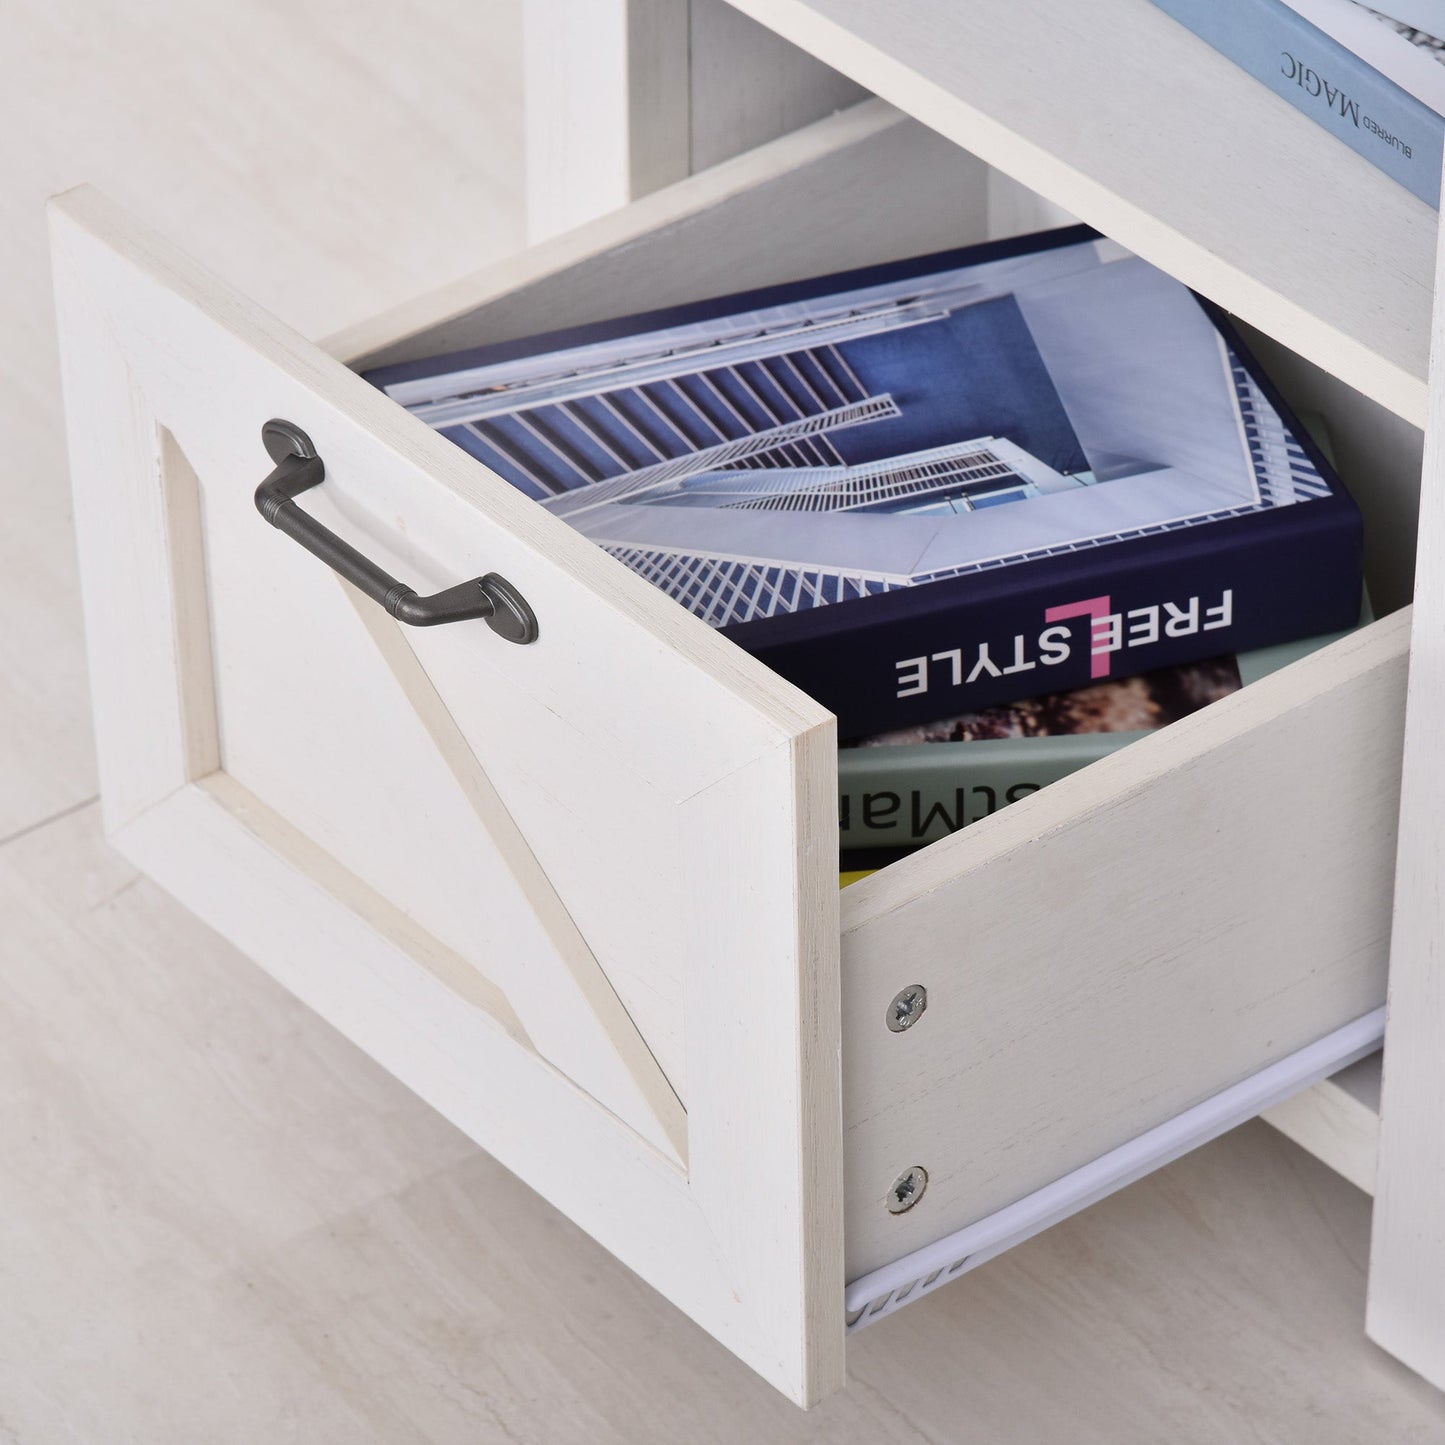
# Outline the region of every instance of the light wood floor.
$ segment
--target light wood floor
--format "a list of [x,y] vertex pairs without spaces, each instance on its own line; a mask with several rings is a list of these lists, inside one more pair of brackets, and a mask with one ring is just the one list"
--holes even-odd
[[504,252],[521,242],[517,3],[499,0],[346,3],[342,0],[0,0],[0,335],[4,335],[0,549],[7,610],[0,632],[0,1442],[362,1444],[369,1442],[987,1442],[991,1445],[1445,1441],[1445,1400],[1366,1343],[1361,1332],[1369,1200],[1260,1124],[1249,1126],[859,1336],[850,1350],[851,1387],[812,1415],[799,1414],[322,1023],[105,849],[98,834],[41,213],[46,193],[94,179],[300,328],[318,336]]

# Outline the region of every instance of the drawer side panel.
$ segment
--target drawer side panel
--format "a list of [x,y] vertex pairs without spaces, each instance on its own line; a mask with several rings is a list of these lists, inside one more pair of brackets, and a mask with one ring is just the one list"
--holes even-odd
[[[1378,1006],[1385,996],[1409,613],[1397,614],[845,891],[843,902],[845,1156],[849,1279],[1000,1209]],[[927,1013],[905,1034],[885,1028],[885,1006],[909,983],[928,988]],[[888,1214],[884,1198],[892,1180],[915,1163],[929,1171],[925,1196],[907,1214]]]

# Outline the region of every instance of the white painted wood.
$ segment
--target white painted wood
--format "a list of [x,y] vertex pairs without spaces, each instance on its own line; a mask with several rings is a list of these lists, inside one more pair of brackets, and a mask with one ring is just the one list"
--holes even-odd
[[1260,1118],[1365,1192],[1374,1194],[1379,1148],[1381,1057],[1378,1051],[1341,1072],[1265,1111]]
[[[7,464],[0,478],[0,572],[7,580],[7,624],[0,632],[0,839],[95,796],[96,775],[45,231],[40,221],[47,195],[83,180],[94,181],[206,257],[209,265],[309,334],[321,334],[442,278],[468,270],[521,244],[520,6],[513,0],[429,0],[390,9],[325,0],[298,6],[171,4],[139,13],[61,0],[7,20],[0,56],[0,128],[25,142],[7,147],[0,210],[4,257],[0,320],[11,358],[0,400]],[[289,184],[275,184],[282,156]]]
[[[168,249],[85,189],[55,207],[57,267],[75,442],[77,509],[94,517],[84,546],[97,641],[113,646],[115,667],[100,676],[102,729],[115,718],[120,847],[735,1351],[803,1404],[837,1387],[843,1370],[833,719],[820,708],[477,466],[378,393]],[[555,884],[541,845],[573,854],[569,883],[590,876],[593,908],[608,881],[625,878],[632,860],[600,850],[586,795],[576,800],[584,823],[558,836],[550,801],[518,784],[535,759],[509,742],[505,757],[488,753],[487,718],[554,744],[568,732],[655,808],[673,812],[679,838],[702,827],[711,840],[675,849],[674,869],[612,899],[613,914],[646,905],[629,928],[671,911],[690,942],[677,961],[687,1069],[687,1172],[671,1156],[656,1100],[631,1097],[595,1036],[570,1048],[559,1038],[548,1063],[519,1039],[477,988],[458,990],[449,972],[460,957],[500,989],[538,1051],[547,1052],[547,1015],[514,968],[549,965],[539,934],[556,942],[569,923],[544,907],[537,917],[538,873],[499,853],[520,835]],[[434,694],[393,654],[389,665],[326,568],[263,524],[249,494],[265,468],[257,428],[270,415],[289,415],[309,430],[328,459],[308,508],[389,565],[426,584],[495,568],[509,577],[537,608],[542,638],[528,649],[501,644],[485,627],[432,629],[405,639]],[[195,565],[174,568],[160,549],[128,546],[122,575],[106,560],[132,506],[149,527],[165,494],[156,423],[163,421],[199,479],[221,772],[188,780],[185,711],[206,691],[184,685],[179,666],[198,649],[176,645],[176,579],[202,575]],[[427,872],[457,879],[455,858],[475,865],[470,898],[425,894]],[[467,917],[504,916],[489,954],[461,935]],[[554,990],[577,985],[576,958],[550,975]],[[617,1043],[618,1020],[594,1006],[601,1032]],[[409,947],[402,919],[428,936],[419,952]],[[533,929],[500,881],[533,905]]]
[[0,848],[0,1005],[8,1095],[0,1209],[9,1242],[0,1353],[6,1427],[21,1441],[390,1445],[513,1439],[533,1445],[872,1445],[981,1439],[991,1445],[1160,1445],[1161,1430],[1190,1445],[1375,1445],[1437,1440],[1445,1429],[1445,1398],[1365,1341],[1359,1320],[1369,1228],[1369,1200],[1266,1128],[1246,1126],[848,1341],[849,1387],[802,1414],[446,1120],[105,845],[92,807]]
[[503,991],[468,958],[446,947],[382,894],[338,863],[337,859],[219,769],[197,780],[197,784],[215,803],[243,821],[265,841],[280,862],[308,878],[358,917],[371,931],[446,987],[454,995],[482,1012],[528,1049],[536,1047]]
[[[588,941],[425,670],[403,635],[402,627],[349,584],[341,584],[349,602],[488,837],[550,948],[513,960],[516,934],[498,942],[481,961],[494,967],[506,997],[515,999],[531,1044],[602,1101],[619,1092],[630,1102],[623,1118],[634,1117],[641,1107],[649,1129],[655,1120],[659,1134],[651,1137],[680,1163],[686,1159],[686,1114],[672,1085],[625,1008]],[[488,920],[499,889],[484,889],[484,909]],[[582,1069],[575,1064],[579,1051],[593,1055]],[[406,845],[393,834],[387,836],[388,849]],[[553,955],[564,966],[561,975],[550,964]],[[414,808],[420,795],[418,787],[408,799]],[[436,818],[428,816],[428,829],[436,827]]]
[[1445,726],[1445,298],[1438,277],[1445,274],[1445,247],[1438,270],[1429,414],[1423,467],[1385,1056],[1367,1317],[1367,1332],[1378,1343],[1438,1387],[1445,1388],[1445,771],[1440,758],[1441,726]]
[[645,198],[624,210],[372,318],[324,342],[325,349],[359,367],[404,360],[811,275],[968,244],[988,239],[988,172],[979,162],[881,102],[868,101]]
[[1361,1108],[1367,1110],[1378,1120],[1382,1090],[1383,1054],[1378,1051],[1337,1074],[1327,1081]]
[[[162,366],[150,370],[137,344],[129,369],[176,419],[175,436],[201,475],[206,590],[175,605],[209,631],[217,660],[211,692],[221,765],[239,782],[420,927],[430,939],[495,984],[514,1009],[538,1052],[676,1159],[685,1157],[683,1112],[674,1090],[543,876],[523,830],[496,795],[486,769],[459,738],[442,701],[396,629],[374,604],[362,614],[328,571],[257,523],[249,484],[228,484],[245,452],[251,401],[240,368],[206,370],[189,360],[179,394]],[[384,513],[423,546],[428,500],[412,496]],[[464,638],[473,676],[487,667],[476,631]],[[491,540],[451,529],[455,543],[484,556]],[[203,402],[207,387],[234,399]],[[604,879],[608,869],[594,865],[590,876]],[[345,491],[344,471],[331,484]],[[193,686],[177,666],[181,687]]]
[[741,10],[1038,193],[1101,230],[1418,426],[1425,416],[1429,302],[1432,286],[1436,213],[1145,0],[974,0],[966,5],[927,0],[730,0]]
[[1377,1050],[1384,1030],[1384,1005],[1301,1048],[1002,1209],[849,1283],[845,1302],[850,1332],[869,1326],[1127,1186],[1256,1117],[1264,1110],[1323,1083],[1329,1072]]
[[[805,1418],[744,1370],[545,1203],[105,846],[90,808],[0,848],[0,1025],[8,1098],[0,1208],[11,1241],[0,1349],[5,1424],[19,1439],[329,1441],[586,1438],[590,1445],[951,1439],[966,1427],[997,1445],[1073,1439],[1157,1445],[1162,1419],[1213,1445],[1258,1437],[1373,1442],[1434,1439],[1445,1427],[1441,1397],[1359,1337],[1369,1202],[1262,1129],[1245,1128],[1043,1237],[850,1345],[851,1388]],[[303,325],[340,320],[371,287],[375,299],[472,264],[465,249],[503,249],[516,211],[477,168],[508,159],[511,53],[495,31],[508,7],[482,4],[351,26],[337,5],[271,11],[163,6],[141,37],[125,14],[64,2],[12,12],[0,99],[15,134],[4,236],[10,352],[6,439],[28,462],[13,469],[7,512],[12,609],[0,682],[0,804],[18,802],[1,835],[90,793],[89,730],[70,723],[82,680],[72,661],[68,505],[62,500],[37,209],[41,195],[83,175],[100,178]],[[291,139],[326,205],[266,185],[265,153],[286,127],[252,114],[243,134],[230,124],[271,31],[286,41],[271,53],[308,117]],[[161,40],[165,87],[135,86],[135,45],[155,68]]]
[[[799,1307],[805,1310],[803,1340],[809,1372],[841,1367],[841,1273],[843,1246],[841,1128],[839,1118],[839,1015],[836,748],[830,727],[825,748],[779,748],[719,780],[686,801],[681,837],[710,887],[696,887],[695,932],[688,942],[689,1182],[734,1287],[745,1301],[787,1301],[776,1316],[757,1308],[755,1317],[784,1361],[794,1356]],[[703,1107],[714,1096],[772,1116],[768,1132],[778,1139],[766,1150],[741,1111]],[[794,822],[792,831],[756,827],[757,800],[769,800]],[[771,1197],[776,1166],[802,1170],[784,1182],[785,1195],[812,1202],[812,1214]],[[742,940],[723,958],[708,940],[723,937]],[[800,1110],[779,1109],[773,1089],[784,1099],[805,1100]],[[797,851],[806,851],[814,867],[799,869]],[[758,864],[739,874],[738,859]]]
[[[129,345],[124,359],[200,477],[221,765],[232,786],[186,785],[127,825],[122,846],[289,982],[303,977],[295,948],[239,918],[232,872],[261,849],[296,878],[277,905],[305,938],[327,937],[337,908],[371,936],[365,972],[391,1000],[405,972],[418,1026],[441,1007],[509,1039],[535,1038],[534,1008],[490,968],[478,970],[516,1012],[436,1002],[484,921],[467,892],[405,863],[423,830],[405,798],[420,795],[469,858],[490,846],[454,764],[469,751],[687,1109],[688,1195],[699,1219],[663,1259],[577,1185],[561,1205],[784,1389],[812,1399],[838,1377],[839,1125],[825,1077],[836,1065],[831,723],[798,695],[537,510],[372,391],[115,218],[83,200],[62,257],[87,276],[87,301]],[[1380,992],[1407,616],[1396,616],[852,890],[844,903],[849,1273],[872,1266],[1017,1200],[1372,1006]],[[717,288],[771,279],[924,249],[923,237],[988,225],[987,172],[937,138],[872,101],[376,322],[335,347],[396,356],[515,335],[696,293],[700,268]],[[293,410],[322,443],[332,475],[306,505],[400,574],[434,586],[489,566],[515,576],[544,619],[537,649],[476,648],[455,628],[405,638],[435,694],[419,712],[330,577],[248,515],[256,416]],[[915,966],[940,970],[927,1028],[888,1036],[881,1011]],[[301,768],[276,742],[276,697],[301,695],[320,655],[335,669],[300,720]],[[936,1159],[925,1205],[879,1222],[881,1194],[901,1166]],[[801,194],[818,206],[785,255],[778,247],[778,200]],[[860,176],[912,208],[861,211],[841,182]],[[750,1183],[779,1160],[797,1192],[781,1210]],[[619,810],[655,850],[642,870],[615,845]],[[646,1146],[593,1105],[623,1171]],[[168,863],[189,832],[218,831],[229,815],[234,835]],[[595,668],[637,650],[650,705],[639,710],[633,671]],[[331,749],[353,789],[323,786],[310,774]],[[1068,905],[1038,915],[1039,878],[1063,887]],[[741,1295],[752,1325],[713,1297],[720,1279]],[[108,395],[121,385],[114,364],[82,380]],[[700,752],[691,719],[718,713],[716,732]],[[134,486],[154,488],[156,465],[141,451]],[[518,1169],[558,1189],[550,1158]],[[353,1033],[370,1049],[375,1017],[361,1010]],[[95,230],[120,240],[132,261],[111,258]],[[426,939],[406,938],[398,918],[417,916]],[[293,636],[285,624],[298,606],[313,622]],[[1328,797],[1314,786],[1320,775],[1344,779]],[[741,826],[744,806],[776,831]],[[678,867],[707,884],[677,886]],[[1258,798],[1277,800],[1259,827]],[[1101,913],[1095,883],[1118,907]]]
[[181,750],[183,774],[187,781],[207,776],[220,768],[220,747],[214,680],[214,666],[206,596],[205,551],[200,482],[172,434],[162,428],[159,432],[159,469],[166,512],[165,540],[171,574],[169,592],[172,601],[174,666],[180,685]]
[[[1383,620],[847,889],[842,893],[847,1271],[850,1279],[992,1213],[1379,1005],[1384,996],[1409,612]],[[886,1030],[885,1009],[897,990],[916,981],[929,989],[926,1016],[903,1035]],[[911,1211],[892,1216],[883,1203],[891,1180],[913,1163],[929,1170],[927,1193]]]
[[[312,875],[293,866],[288,848],[268,829],[269,811],[203,784],[182,790],[111,839],[120,851],[237,945],[515,1173],[654,1284],[666,1278],[666,1291],[686,1313],[710,1316],[711,1330],[729,1346],[777,1368],[771,1341],[762,1339],[750,1310],[723,1285],[726,1276],[711,1240],[698,1236],[701,1221],[684,1175],[553,1070],[544,1069],[484,1012],[457,1008],[449,992]],[[566,1140],[566,1147],[538,1147],[543,1139]]]
[[561,233],[686,175],[689,170],[689,0],[526,0],[523,9],[527,226],[533,242]]
[[155,717],[180,707],[175,661],[180,630],[169,550],[171,525],[178,525],[193,546],[193,519],[184,505],[167,505],[179,483],[163,474],[160,429],[134,386],[128,382],[124,359],[112,337],[97,323],[91,298],[77,289],[57,288],[57,314],[69,395],[87,397],[86,406],[67,409],[71,475],[107,479],[76,513],[77,543],[87,558],[82,577],[98,767],[107,829],[117,829],[183,785],[190,777],[186,730],[157,727]]
[[690,0],[689,74],[690,172],[700,172],[865,99],[867,91],[721,0]]
[[868,92],[719,0],[527,0],[524,6],[525,124],[528,232],[534,242],[565,232],[694,172],[706,169],[863,99]]
[[989,239],[1001,239],[1076,224],[1078,218],[1004,172],[990,166],[988,177]]

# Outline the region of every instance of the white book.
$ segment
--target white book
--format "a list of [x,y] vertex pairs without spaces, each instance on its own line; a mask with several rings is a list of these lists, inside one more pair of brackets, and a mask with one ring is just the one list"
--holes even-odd
[[1431,36],[1445,39],[1445,0],[1379,0],[1379,3],[1359,6],[1390,20],[1395,21]]
[[[1439,115],[1445,115],[1445,67],[1395,31],[1364,7],[1349,0],[1283,0],[1284,4]],[[1430,0],[1432,8],[1445,9],[1445,0]]]

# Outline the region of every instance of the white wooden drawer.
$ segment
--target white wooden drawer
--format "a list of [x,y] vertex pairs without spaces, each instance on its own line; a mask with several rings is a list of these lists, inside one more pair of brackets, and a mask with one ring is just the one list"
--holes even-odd
[[[1403,611],[845,891],[836,889],[835,740],[832,717],[380,394],[344,364],[396,360],[983,238],[980,164],[874,101],[687,181],[319,348],[290,333],[85,189],[54,204],[54,236],[71,448],[107,827],[115,845],[795,1400],[813,1402],[842,1381],[846,1286],[1018,1204],[1077,1174],[1269,1068],[1320,1062],[1303,1051],[1383,1004],[1409,619]],[[541,625],[535,644],[512,647],[479,622],[405,630],[257,515],[251,496],[270,466],[259,433],[268,418],[287,417],[315,438],[327,474],[304,508],[422,592],[497,571],[529,598]],[[886,1027],[890,1001],[912,983],[927,987],[927,1013],[906,1033]],[[890,1213],[890,1186],[914,1165],[928,1174],[915,1207]]]

